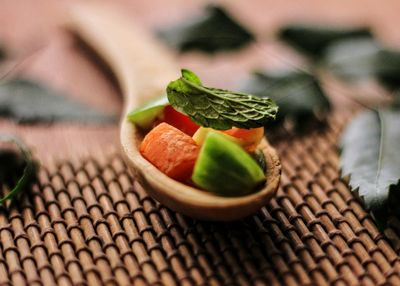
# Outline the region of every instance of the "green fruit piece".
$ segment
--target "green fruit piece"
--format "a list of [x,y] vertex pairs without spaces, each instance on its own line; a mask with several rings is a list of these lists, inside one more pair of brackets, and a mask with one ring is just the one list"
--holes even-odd
[[265,175],[260,167],[257,163],[245,150],[235,143],[230,140],[227,136],[216,132],[210,132],[207,136],[202,147],[198,158],[195,165],[192,177],[192,181],[198,186],[203,189],[220,195],[229,196],[238,196],[247,194],[253,191],[265,181]]
[[194,134],[192,138],[199,146],[203,145],[204,142],[206,138],[213,129],[210,128],[200,127]]
[[169,105],[168,99],[165,95],[155,100],[151,101],[147,103],[141,107],[130,112],[127,117],[129,121],[135,124],[143,129],[149,129],[152,125],[155,120],[164,110],[165,106]]
[[[210,133],[220,133],[221,135],[221,131],[216,130],[211,128],[201,127],[195,132],[195,133],[192,138],[199,146],[203,145],[203,144],[207,137]],[[232,136],[226,135],[225,137],[229,139],[231,141],[240,145],[240,140]]]

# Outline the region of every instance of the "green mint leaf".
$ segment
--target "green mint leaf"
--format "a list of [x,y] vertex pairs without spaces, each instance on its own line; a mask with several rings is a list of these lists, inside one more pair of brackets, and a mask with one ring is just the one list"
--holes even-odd
[[379,218],[383,221],[382,216],[387,214],[388,210],[400,213],[398,206],[400,201],[400,154],[398,150],[400,139],[400,112],[391,110],[372,110],[365,112],[358,116],[348,125],[343,134],[341,140],[341,163],[342,175],[346,177],[350,176],[349,183],[354,193],[359,196],[364,203],[366,208],[372,211],[375,217]]
[[305,54],[313,58],[318,58],[322,56],[328,46],[337,41],[345,39],[363,37],[373,37],[368,28],[359,27],[361,28],[341,27],[327,26],[304,24],[291,24],[281,29],[278,33],[279,38]]
[[109,114],[98,111],[82,103],[76,101],[68,97],[62,93],[46,87],[42,84],[33,81],[22,79],[17,79],[0,84],[0,117],[6,117],[22,123],[44,123],[58,121],[80,122],[89,123],[114,123],[117,121],[114,115]]
[[[6,201],[12,199],[27,187],[32,181],[36,175],[37,165],[33,159],[31,153],[29,149],[22,140],[15,136],[8,134],[1,133],[0,136],[0,142],[7,142],[15,144],[18,148],[21,154],[23,161],[24,168],[23,169],[22,174],[16,183],[4,197],[0,198],[0,205]],[[8,180],[18,172],[21,166],[21,162],[19,161],[19,157],[13,153],[7,152],[2,152],[0,156],[0,164],[5,163],[6,167],[1,166],[0,169],[1,172],[0,177],[3,182]],[[9,169],[13,167],[13,170]]]
[[268,98],[261,98],[253,95],[206,87],[199,84],[200,81],[194,73],[187,70],[182,70],[182,77],[177,80],[170,82],[167,88],[167,93],[169,102],[174,108],[190,117],[196,123],[204,127],[208,127],[219,130],[224,130],[232,128],[233,126],[241,128],[254,128],[263,126],[275,118],[278,108],[274,102]]
[[286,70],[278,72],[259,71],[253,72],[247,80],[243,82],[239,90],[262,97],[267,97],[273,99],[279,107],[278,119],[272,123],[274,124],[289,121],[297,130],[301,130],[309,126],[310,123],[315,123],[322,122],[331,109],[330,103],[322,89],[317,78],[308,72]]
[[161,39],[165,41],[168,45],[173,47],[182,52],[190,50],[199,50],[211,53],[226,50],[232,50],[237,49],[251,42],[254,38],[250,32],[232,18],[223,8],[216,6],[209,6],[204,9],[203,13],[197,16],[191,17],[176,25],[162,30],[158,33]]
[[183,69],[181,70],[182,74],[182,77],[196,84],[200,85],[202,84],[201,81],[197,75],[191,71],[187,69]]

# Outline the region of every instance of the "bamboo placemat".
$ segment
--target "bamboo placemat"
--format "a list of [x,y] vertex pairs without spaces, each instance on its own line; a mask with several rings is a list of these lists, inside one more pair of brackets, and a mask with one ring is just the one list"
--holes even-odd
[[338,175],[337,137],[344,122],[343,116],[333,116],[327,128],[305,136],[288,136],[274,140],[282,160],[283,172],[281,186],[275,198],[254,216],[232,223],[216,223],[196,221],[170,211],[150,198],[127,169],[118,151],[107,154],[99,152],[83,160],[64,161],[41,167],[39,174],[39,181],[29,193],[12,205],[0,208],[0,285],[125,285],[129,284],[198,285],[330,285],[400,285],[400,252],[399,221],[392,218],[386,232],[392,243],[376,228],[374,222]]
[[[0,121],[2,131],[20,134],[31,147],[42,164],[39,173],[39,182],[11,205],[0,207],[0,285],[155,285],[238,285],[400,285],[400,220],[391,216],[384,232],[378,231],[373,220],[339,177],[337,140],[342,128],[352,115],[335,112],[326,128],[300,136],[291,133],[272,140],[280,155],[283,168],[281,187],[270,203],[252,217],[234,223],[216,223],[196,221],[173,212],[148,197],[124,164],[118,148],[118,127],[82,126],[63,123],[50,126],[21,126],[4,120]],[[117,112],[121,106],[116,89],[70,38],[57,29],[64,14],[58,3],[46,0],[28,1],[6,0],[0,10],[0,36],[10,49],[29,55],[40,46],[45,47],[24,63],[22,74],[41,79],[91,104]],[[398,45],[398,1],[387,0],[384,5],[376,1],[354,1],[348,2],[307,0],[303,3],[267,0],[254,0],[250,6],[247,1],[226,1],[256,33],[264,35],[290,20],[301,19],[342,23],[369,23],[387,43]],[[166,18],[179,19],[179,14],[189,16],[188,7],[204,4],[182,0],[164,1],[160,0],[130,1],[111,1],[146,25],[160,26]],[[255,53],[251,49],[242,56],[231,54],[210,59],[195,53],[194,66],[211,80],[228,71],[230,76],[253,67],[244,58]],[[268,42],[265,55],[262,61],[273,66],[277,59],[269,55],[283,48]],[[183,57],[181,64],[190,66],[191,59]],[[285,52],[277,61],[288,58]],[[225,62],[237,64],[232,67]]]

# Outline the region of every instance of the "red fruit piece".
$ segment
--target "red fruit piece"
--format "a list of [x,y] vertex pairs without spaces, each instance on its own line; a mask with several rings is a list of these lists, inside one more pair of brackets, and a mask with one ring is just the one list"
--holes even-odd
[[192,136],[196,132],[199,127],[199,126],[190,119],[190,117],[175,110],[172,106],[169,105],[164,108],[164,122],[165,122],[175,127],[190,136]]

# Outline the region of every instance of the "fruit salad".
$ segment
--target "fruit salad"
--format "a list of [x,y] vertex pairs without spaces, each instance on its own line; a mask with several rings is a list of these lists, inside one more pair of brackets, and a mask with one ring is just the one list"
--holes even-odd
[[198,77],[192,72],[188,70],[182,70],[182,77],[170,83],[167,88],[167,95],[146,104],[142,107],[129,113],[128,119],[146,132],[139,148],[141,155],[163,173],[173,179],[219,195],[228,196],[241,196],[255,191],[265,183],[266,165],[264,155],[257,147],[264,136],[264,123],[275,118],[277,107],[273,101],[267,98],[259,98],[252,95],[233,92],[214,88],[204,87]]

